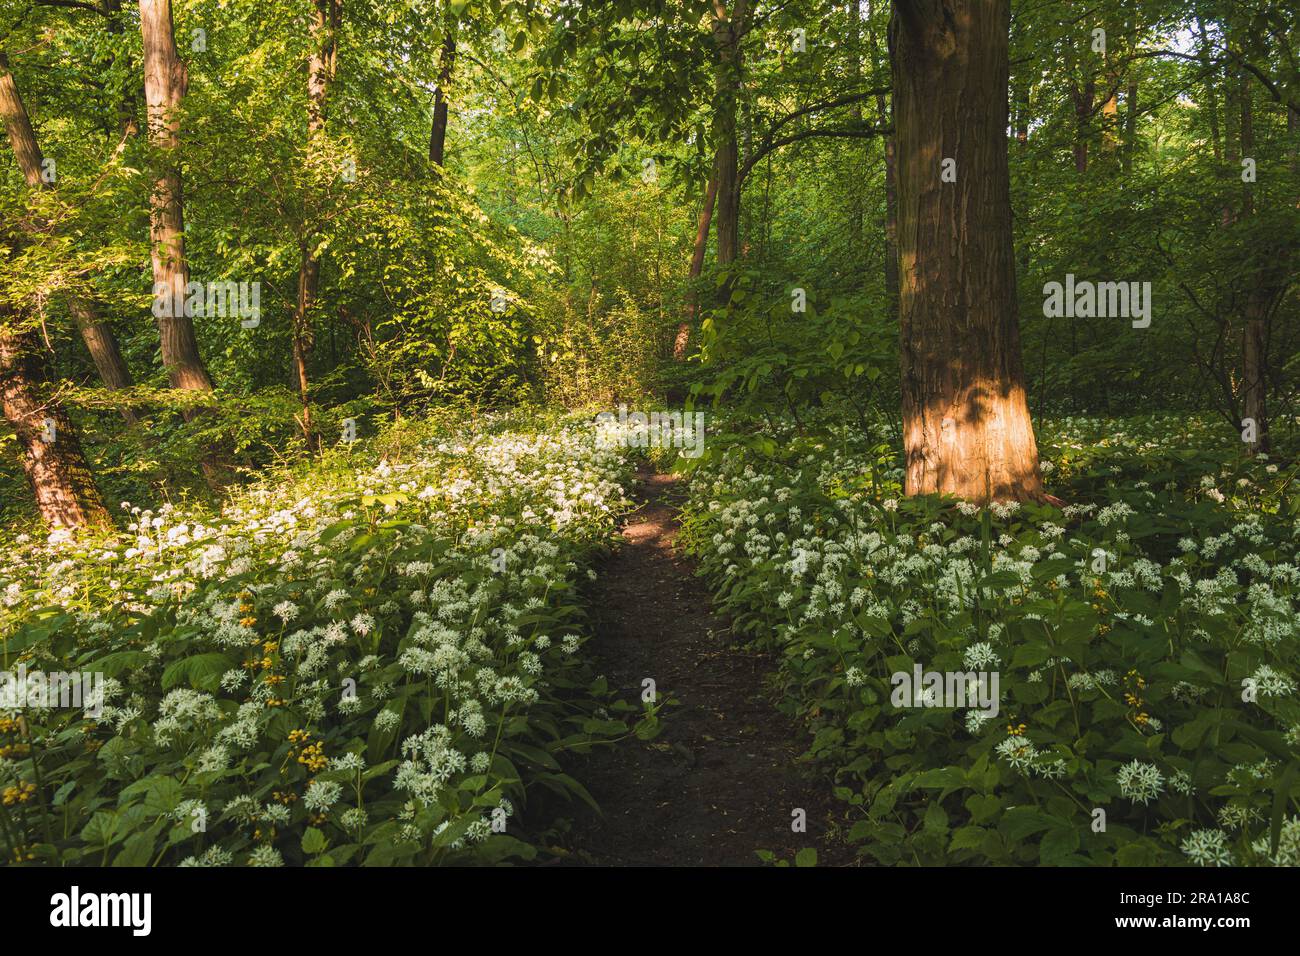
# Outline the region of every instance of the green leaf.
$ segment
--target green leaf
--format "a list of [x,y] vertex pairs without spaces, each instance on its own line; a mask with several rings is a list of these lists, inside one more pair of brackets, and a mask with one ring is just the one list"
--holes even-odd
[[301,842],[302,851],[309,856],[319,854],[327,848],[328,842],[324,834],[319,828],[309,827],[304,833]]
[[155,843],[155,838],[152,832],[138,832],[130,836],[125,842],[122,849],[114,858],[111,864],[115,867],[144,867],[149,865],[152,860]]
[[1009,840],[1018,841],[1043,830],[1059,826],[1061,821],[1033,807],[1019,806],[1008,809],[999,825],[999,829]]
[[182,683],[187,683],[193,688],[212,692],[218,688],[221,676],[232,667],[232,662],[224,653],[210,652],[184,658],[174,662],[165,669],[162,676],[161,685],[164,690],[171,689]]
[[1040,863],[1046,865],[1059,865],[1064,858],[1072,854],[1080,846],[1080,837],[1079,828],[1074,826],[1053,828],[1045,834],[1040,844]]

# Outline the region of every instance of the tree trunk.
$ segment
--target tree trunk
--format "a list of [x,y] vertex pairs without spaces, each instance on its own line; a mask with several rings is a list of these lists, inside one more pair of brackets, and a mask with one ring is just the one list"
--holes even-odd
[[[857,150],[846,150],[847,166],[849,173],[850,203],[848,211],[850,244],[854,258],[865,255],[864,241],[865,227],[863,184],[852,181],[852,175],[860,159],[856,154]],[[849,40],[847,49],[851,57],[850,72],[850,85],[855,91],[860,87],[862,78],[861,11],[860,0],[850,0],[846,5],[846,15],[849,27]],[[850,108],[850,124],[854,127],[861,127],[863,119],[861,102],[854,102]]]
[[1123,173],[1131,172],[1133,160],[1137,150],[1137,124],[1139,112],[1139,80],[1135,72],[1129,76],[1126,94],[1126,112],[1123,159]]
[[0,112],[17,165],[29,187],[40,189],[46,185],[41,176],[43,159],[25,105],[22,100],[5,55],[0,52]]
[[[41,518],[51,528],[107,526],[111,523],[86,462],[77,431],[49,385],[48,362],[29,319],[8,309],[0,311],[0,401],[5,419],[14,430],[23,452],[23,463]],[[5,58],[0,54],[0,114],[17,161],[27,183],[36,188],[44,186],[40,175],[42,158],[30,121]]]
[[[168,297],[157,321],[160,334],[162,360],[172,388],[200,392],[212,392],[213,384],[202,361],[190,315],[174,306],[185,301],[189,275],[185,249],[182,177],[179,162],[179,109],[189,82],[185,65],[178,57],[173,30],[170,0],[140,0],[140,9],[149,141],[161,155],[151,196],[151,254],[155,294]],[[181,412],[188,422],[199,413],[191,407]]]
[[[92,304],[85,300],[74,298],[69,304],[83,341],[105,387],[112,392],[130,388],[134,384],[128,365],[110,325],[102,318]],[[135,410],[128,406],[120,409],[120,413],[126,422],[133,425],[139,423]]]
[[1094,108],[1095,80],[1090,78],[1081,86],[1075,85],[1072,90],[1072,97],[1075,113],[1075,135],[1073,148],[1076,170],[1080,175],[1087,172],[1089,160],[1089,142],[1091,119]]
[[430,162],[440,167],[444,165],[445,145],[448,122],[448,101],[447,96],[452,81],[457,50],[457,25],[454,20],[447,24],[442,46],[437,87],[435,91],[434,112],[429,151]]
[[[885,238],[884,275],[887,315],[891,325],[898,321],[899,269],[897,242],[897,210],[898,206],[896,162],[897,143],[895,133],[883,137],[885,208],[884,234]],[[883,93],[876,96],[877,116],[882,128],[893,126],[892,104]],[[877,60],[877,36],[873,26],[869,33],[872,55],[873,75],[878,76],[880,65]],[[873,11],[869,6],[868,11],[869,22],[873,22],[871,15]]]
[[1255,441],[1247,443],[1251,455],[1265,453],[1270,450],[1267,404],[1267,364],[1268,316],[1271,309],[1270,298],[1266,289],[1252,289],[1247,298],[1243,345],[1243,373],[1242,410],[1243,418],[1252,421],[1255,427]]
[[[301,253],[298,264],[298,298],[293,317],[293,373],[302,407],[302,417],[298,423],[309,448],[319,448],[320,439],[312,422],[308,367],[316,338],[313,317],[320,291],[320,259],[312,246],[310,234],[301,238]],[[314,0],[315,11],[310,30],[315,44],[307,64],[307,149],[309,153],[316,148],[325,132],[325,109],[338,64],[338,34],[343,15],[343,0]],[[305,234],[309,224],[303,223]]]
[[[1255,252],[1250,286],[1245,300],[1242,351],[1242,417],[1254,423],[1254,441],[1246,443],[1251,454],[1267,453],[1270,449],[1268,412],[1267,414],[1269,321],[1275,297],[1279,294],[1274,271],[1278,262],[1285,260],[1287,250],[1272,249],[1271,244]],[[1250,80],[1243,74],[1241,79],[1239,128],[1242,158],[1254,157],[1254,134]],[[1243,183],[1242,215],[1247,218],[1254,216],[1253,184]]]
[[697,230],[688,277],[687,306],[687,316],[678,326],[673,353],[675,361],[684,361],[691,331],[699,312],[699,297],[696,285],[702,272],[707,246],[708,237],[716,199],[718,182],[716,170],[708,182],[697,226]]
[[96,488],[76,430],[50,386],[47,361],[38,337],[33,329],[15,330],[14,325],[23,323],[21,316],[0,312],[0,400],[5,418],[14,430],[23,452],[23,467],[32,489],[39,514],[49,528],[110,527],[111,519]]
[[[973,501],[1044,499],[1036,443],[1026,401],[1021,364],[1007,156],[1009,0],[895,0],[890,35],[898,158],[901,366],[907,494],[949,493]],[[956,182],[943,182],[942,160],[956,160]]]
[[[3,121],[18,165],[28,186],[34,189],[51,188],[41,176],[43,157],[26,109],[4,56],[0,53],[0,117]],[[130,372],[111,328],[100,316],[93,303],[78,297],[72,297],[69,306],[87,348],[106,387],[111,390],[125,389],[132,384]],[[122,409],[121,414],[128,423],[133,424],[138,420],[130,407]]]
[[896,140],[894,135],[886,136],[883,142],[886,208],[885,227],[885,261],[884,270],[887,312],[891,325],[897,321],[899,314],[900,279],[897,237],[898,215]]
[[1220,137],[1217,101],[1214,78],[1215,74],[1211,62],[1211,49],[1207,31],[1201,18],[1197,16],[1197,23],[1200,40],[1198,55],[1204,71],[1207,112],[1213,151],[1216,161],[1222,159],[1223,153]]
[[746,11],[746,0],[735,0],[732,13],[729,17],[723,0],[715,0],[715,15],[713,35],[717,51],[715,120],[716,150],[715,175],[717,179],[716,219],[718,266],[725,267],[735,262],[739,248],[739,213],[740,201],[738,169],[737,111],[741,73],[741,50],[740,43]]

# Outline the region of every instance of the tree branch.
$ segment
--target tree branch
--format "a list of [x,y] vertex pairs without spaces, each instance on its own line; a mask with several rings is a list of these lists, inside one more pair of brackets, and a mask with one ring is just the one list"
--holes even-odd
[[83,0],[35,0],[35,5],[39,6],[56,7],[85,10],[98,14],[107,18],[111,15],[97,4]]
[[815,104],[796,110],[779,119],[772,123],[768,130],[768,138],[772,137],[779,128],[800,117],[825,109],[832,109],[869,99],[873,97],[891,92],[891,87],[878,87]]
[[799,141],[816,137],[839,138],[869,138],[876,135],[887,135],[893,132],[892,127],[863,127],[855,128],[827,129],[810,129],[776,139],[769,139],[750,156],[738,172],[736,188],[741,189],[748,174],[759,161],[780,147]]

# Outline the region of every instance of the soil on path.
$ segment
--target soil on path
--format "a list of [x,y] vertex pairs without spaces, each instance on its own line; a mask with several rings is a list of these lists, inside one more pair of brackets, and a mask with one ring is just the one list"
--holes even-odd
[[[774,669],[774,660],[738,645],[726,621],[712,614],[709,594],[689,559],[675,549],[677,488],[674,477],[641,470],[637,495],[640,506],[623,527],[623,544],[603,564],[589,594],[595,630],[586,649],[619,697],[639,703],[644,678],[653,678],[659,698],[679,702],[661,711],[663,731],[649,743],[632,738],[598,751],[572,769],[602,808],[602,816],[582,806],[567,839],[567,862],[610,865],[761,865],[755,850],[766,849],[789,861],[799,849],[816,848],[820,865],[843,863],[852,858],[837,838],[835,822],[840,812],[825,776],[815,776],[796,761],[806,742],[793,722],[775,710],[764,677]],[[794,810],[806,811],[806,833],[793,832]]]

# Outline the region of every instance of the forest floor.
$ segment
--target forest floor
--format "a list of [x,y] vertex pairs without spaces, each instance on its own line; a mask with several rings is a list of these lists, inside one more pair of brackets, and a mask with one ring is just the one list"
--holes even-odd
[[[799,849],[816,848],[820,865],[845,863],[853,858],[835,834],[836,803],[824,778],[816,778],[797,762],[806,745],[795,724],[776,710],[765,676],[774,669],[774,660],[738,645],[726,621],[711,612],[709,591],[694,574],[692,562],[676,548],[676,478],[642,468],[635,493],[639,506],[622,527],[623,544],[603,562],[589,591],[595,638],[585,648],[619,696],[639,703],[644,678],[653,678],[659,699],[673,701],[661,711],[662,733],[649,743],[632,738],[593,754],[575,773],[587,786],[603,813],[582,807],[566,841],[570,862],[611,865],[759,865],[758,849],[772,851],[778,859],[791,860]],[[795,809],[806,811],[806,833],[792,831]]]

